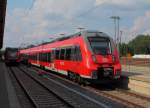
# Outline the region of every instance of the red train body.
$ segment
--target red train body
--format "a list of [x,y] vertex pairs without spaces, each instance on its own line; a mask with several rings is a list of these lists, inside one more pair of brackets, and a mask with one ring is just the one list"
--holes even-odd
[[19,52],[20,57],[24,56],[28,57],[28,63],[38,66],[66,75],[71,78],[78,79],[78,80],[85,79],[88,81],[101,81],[104,79],[116,79],[120,78],[121,72],[121,66],[117,49],[112,39],[104,33],[95,31],[83,31],[83,32],[75,34],[74,35],[58,39],[50,43],[27,49],[21,50]]

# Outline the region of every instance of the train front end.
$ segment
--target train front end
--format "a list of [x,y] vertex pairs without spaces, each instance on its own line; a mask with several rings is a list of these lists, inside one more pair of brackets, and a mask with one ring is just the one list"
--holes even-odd
[[101,32],[94,32],[92,33],[88,33],[87,37],[86,35],[86,40],[89,51],[89,57],[88,62],[89,62],[88,66],[89,70],[89,75],[91,75],[91,78],[97,80],[101,80],[106,79],[108,80],[119,79],[121,75],[121,65],[119,60],[119,56],[116,45],[115,44],[111,38],[105,34]]
[[18,49],[16,48],[6,48],[5,55],[4,54],[5,58],[5,63],[8,65],[14,65],[18,64]]

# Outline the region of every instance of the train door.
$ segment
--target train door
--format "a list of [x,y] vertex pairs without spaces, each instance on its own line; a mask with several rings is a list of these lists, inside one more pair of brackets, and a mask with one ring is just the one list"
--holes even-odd
[[67,70],[65,57],[66,49],[67,48],[61,48],[60,51],[59,60],[58,69],[59,67],[58,71],[62,74],[67,75],[67,71],[66,68]]
[[72,55],[72,59],[73,61],[72,66],[73,72],[75,72],[79,74],[82,70],[82,66],[81,62],[82,64],[81,60],[82,62],[82,57],[80,47],[81,46],[77,45],[72,48],[72,53],[71,51]]
[[53,71],[55,68],[55,63],[54,65],[55,57],[55,50],[52,50],[51,54],[50,59],[51,64],[50,65]]
[[58,71],[60,62],[60,49],[59,48],[55,49],[53,53],[55,55],[52,57],[55,57],[51,59],[53,59],[52,66],[52,67],[54,71]]

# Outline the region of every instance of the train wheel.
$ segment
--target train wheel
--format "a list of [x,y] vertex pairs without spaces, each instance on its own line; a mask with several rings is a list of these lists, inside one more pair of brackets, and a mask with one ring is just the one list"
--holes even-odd
[[68,79],[73,80],[71,81],[77,82],[76,79],[77,79],[77,75],[76,74],[72,72],[68,72]]
[[68,72],[68,79],[71,80],[72,78],[71,72]]
[[80,85],[87,86],[88,84],[88,82],[81,77],[79,76],[81,75],[77,75],[77,79],[76,79],[78,84]]
[[77,75],[76,80],[79,85],[83,85],[84,82],[82,77],[79,76],[81,75]]

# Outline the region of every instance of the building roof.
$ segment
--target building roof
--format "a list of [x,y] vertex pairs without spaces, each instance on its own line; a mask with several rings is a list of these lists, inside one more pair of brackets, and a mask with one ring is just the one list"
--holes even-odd
[[0,48],[2,48],[3,44],[4,30],[5,20],[6,8],[7,0],[0,0]]

